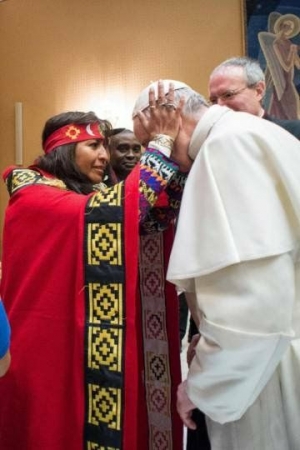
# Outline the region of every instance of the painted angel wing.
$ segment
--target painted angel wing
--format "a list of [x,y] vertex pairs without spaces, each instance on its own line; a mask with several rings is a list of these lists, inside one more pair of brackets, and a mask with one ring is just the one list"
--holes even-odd
[[275,23],[279,17],[281,17],[282,14],[278,12],[274,11],[270,13],[268,17],[268,31],[272,33],[274,33],[274,27]]
[[278,99],[280,100],[282,96],[286,86],[286,82],[283,70],[275,52],[273,47],[273,43],[276,36],[272,33],[263,31],[258,33],[258,39],[263,53],[266,60],[267,66],[271,79],[276,91]]

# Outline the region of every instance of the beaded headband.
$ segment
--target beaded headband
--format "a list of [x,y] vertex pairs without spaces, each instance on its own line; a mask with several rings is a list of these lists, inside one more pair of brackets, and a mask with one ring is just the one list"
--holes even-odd
[[44,152],[47,154],[59,146],[71,143],[78,142],[91,139],[105,139],[101,131],[99,123],[95,123],[91,123],[87,125],[79,124],[69,124],[58,129],[50,135],[47,139],[44,144]]

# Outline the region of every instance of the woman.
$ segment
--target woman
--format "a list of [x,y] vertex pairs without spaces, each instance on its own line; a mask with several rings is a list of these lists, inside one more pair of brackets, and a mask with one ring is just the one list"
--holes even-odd
[[[10,370],[0,386],[0,448],[14,450],[47,450],[113,448],[136,449],[153,447],[150,438],[154,426],[158,440],[167,436],[174,449],[181,449],[180,423],[173,417],[175,393],[180,376],[179,357],[176,341],[172,344],[175,357],[168,355],[168,340],[178,336],[178,329],[161,320],[166,310],[157,310],[154,292],[157,273],[164,275],[156,248],[151,244],[162,239],[163,231],[169,228],[177,214],[186,175],[180,172],[180,155],[175,155],[177,163],[149,145],[139,164],[123,183],[95,192],[93,187],[100,184],[109,159],[104,139],[110,124],[99,119],[92,113],[70,112],[53,117],[46,122],[42,137],[44,155],[38,158],[34,166],[6,171],[5,178],[11,197],[5,216],[3,261],[4,273],[1,289],[13,330],[12,351],[14,356]],[[180,105],[176,110],[155,111],[155,123],[149,123],[149,140],[164,131],[165,123],[172,124],[173,138],[177,135],[180,123]],[[141,234],[155,237],[156,241],[149,239],[149,247],[138,256],[139,228]],[[158,283],[160,298],[172,287]],[[176,320],[177,308],[172,307],[168,313],[169,321]],[[157,410],[149,409],[149,398],[157,400]],[[150,364],[144,366],[148,355]]]

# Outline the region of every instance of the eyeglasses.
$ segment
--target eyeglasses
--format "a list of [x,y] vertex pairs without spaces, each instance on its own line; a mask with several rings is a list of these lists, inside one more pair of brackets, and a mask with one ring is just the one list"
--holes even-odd
[[251,86],[246,86],[242,88],[233,90],[229,90],[218,96],[210,97],[210,103],[213,104],[217,104],[218,100],[220,99],[224,101],[226,101],[230,100],[245,90],[254,86],[255,85],[249,85]]

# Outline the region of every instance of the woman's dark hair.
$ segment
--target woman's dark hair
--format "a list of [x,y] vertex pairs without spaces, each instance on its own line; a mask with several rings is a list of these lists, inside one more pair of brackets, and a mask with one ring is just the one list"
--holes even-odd
[[[72,143],[60,146],[49,153],[39,157],[35,163],[36,166],[62,180],[69,189],[79,193],[86,194],[93,192],[94,188],[89,178],[80,172],[75,162],[75,153],[76,143]],[[58,129],[66,125],[71,124],[83,125],[93,123],[98,123],[105,138],[104,145],[107,146],[107,139],[110,133],[112,126],[109,121],[98,118],[94,112],[88,112],[72,111],[62,113],[52,117],[46,121],[42,134],[42,143],[43,147],[48,137]]]

